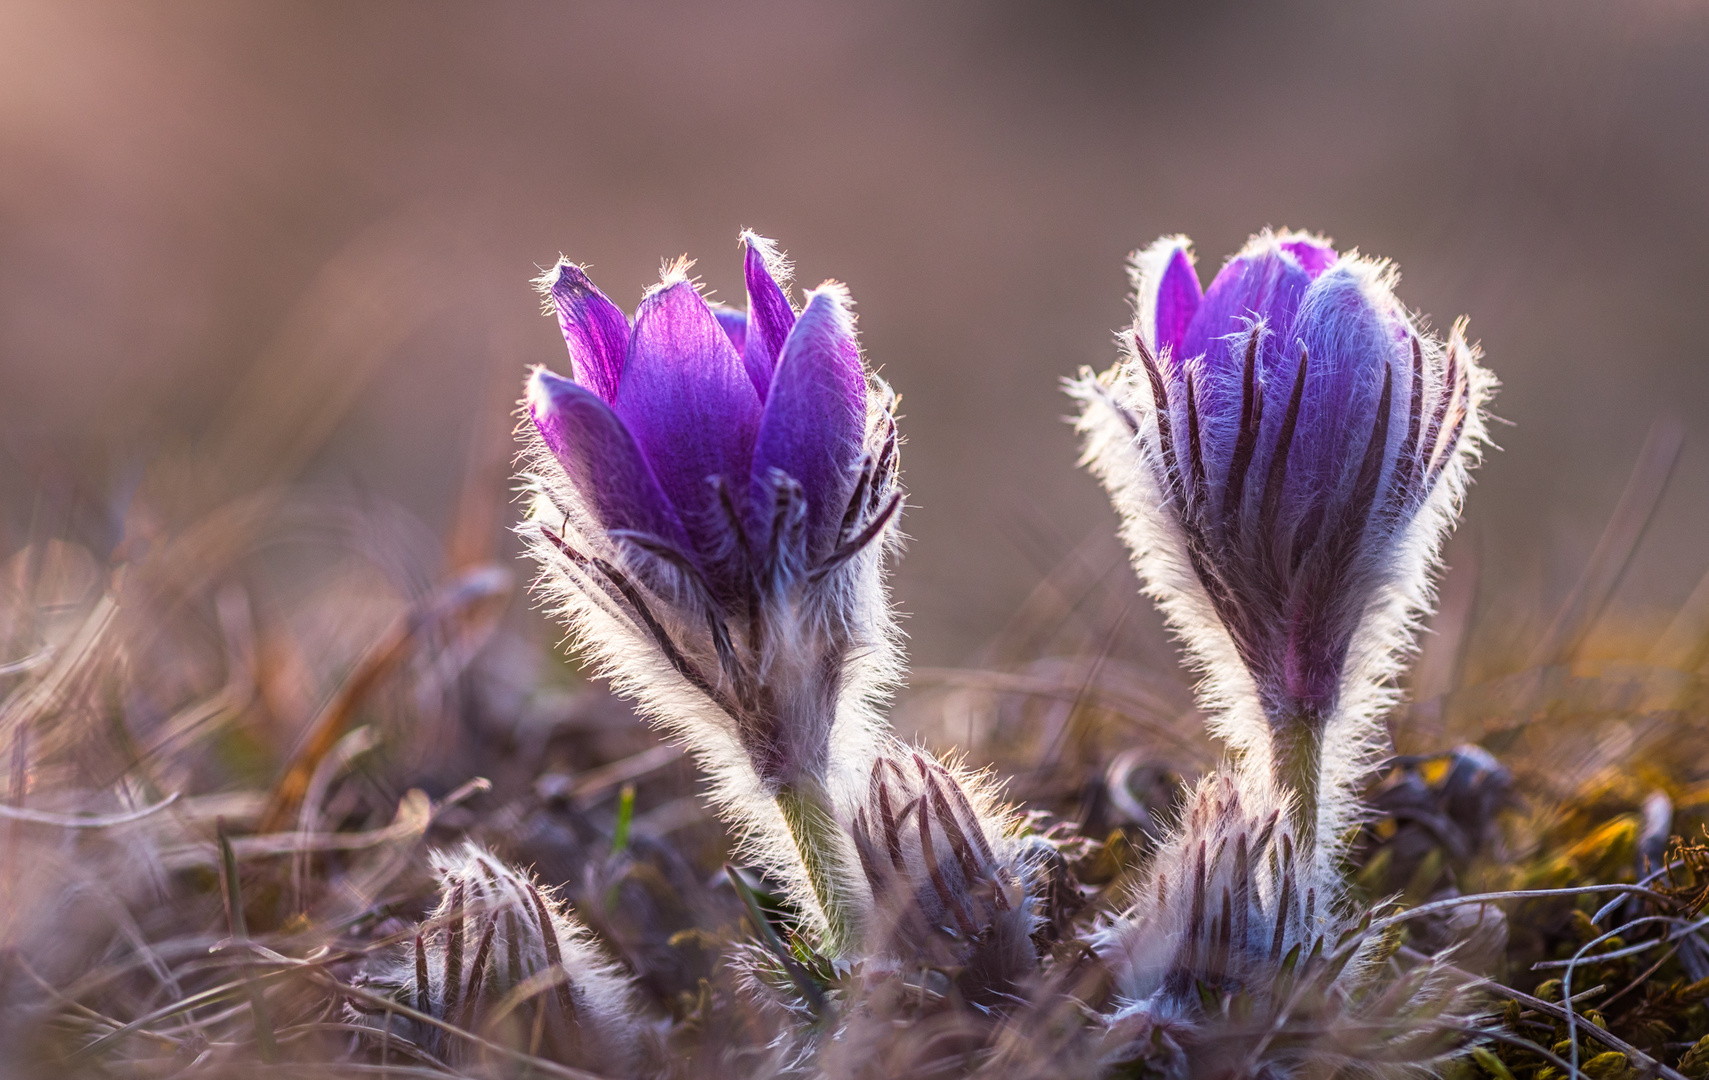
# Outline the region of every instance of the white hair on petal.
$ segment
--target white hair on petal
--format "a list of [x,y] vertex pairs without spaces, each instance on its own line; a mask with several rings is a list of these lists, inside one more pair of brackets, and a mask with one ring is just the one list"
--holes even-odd
[[744,228],[740,231],[739,241],[760,255],[768,271],[785,296],[794,307],[794,302],[790,295],[790,288],[794,278],[794,266],[781,249],[775,240],[762,236],[753,230]]
[[[644,297],[650,297],[675,285],[690,280],[689,272],[696,264],[696,260],[684,254],[675,257],[662,259],[660,266],[660,280],[645,290]],[[695,288],[699,288],[698,281]]]
[[1473,467],[1480,462],[1488,438],[1486,407],[1497,386],[1495,376],[1480,364],[1481,349],[1465,340],[1466,321],[1464,317],[1455,321],[1445,345],[1419,334],[1421,347],[1458,360],[1453,366],[1463,386],[1463,425],[1456,439],[1445,424],[1438,450],[1442,463],[1438,478],[1414,516],[1389,546],[1384,582],[1367,605],[1346,659],[1339,705],[1324,735],[1324,791],[1327,796],[1323,816],[1326,838],[1338,837],[1361,818],[1357,792],[1374,761],[1389,750],[1382,719],[1401,697],[1395,680],[1416,650],[1417,628],[1433,608],[1442,547],[1458,518]]
[[1471,979],[1452,965],[1453,947],[1397,973],[1388,962],[1401,941],[1393,931],[1378,932],[1348,899],[1339,874],[1326,872],[1310,850],[1297,842],[1285,806],[1245,792],[1239,778],[1221,771],[1201,779],[1171,834],[1150,864],[1128,910],[1101,922],[1088,940],[1114,976],[1117,1007],[1105,1020],[1113,1041],[1157,1048],[1156,1035],[1165,1034],[1180,1075],[1356,1075],[1397,1077],[1429,1075],[1429,1066],[1463,1051],[1465,1030],[1477,1008]]
[[541,298],[541,314],[550,317],[556,317],[556,306],[553,291],[559,280],[564,266],[574,266],[585,274],[588,264],[576,264],[560,253],[559,257],[549,269],[545,269],[529,281]]
[[[1086,368],[1066,385],[1070,395],[1082,403],[1076,426],[1084,445],[1081,461],[1102,483],[1121,519],[1121,537],[1130,551],[1145,594],[1158,605],[1170,627],[1186,646],[1187,661],[1201,677],[1196,691],[1214,734],[1229,744],[1243,780],[1243,790],[1269,790],[1270,732],[1259,702],[1256,685],[1186,557],[1186,539],[1175,516],[1161,510],[1168,498],[1157,479],[1162,467],[1155,457],[1157,416],[1149,386],[1128,335],[1118,335],[1124,361],[1099,375]],[[1142,430],[1131,427],[1136,418]]]

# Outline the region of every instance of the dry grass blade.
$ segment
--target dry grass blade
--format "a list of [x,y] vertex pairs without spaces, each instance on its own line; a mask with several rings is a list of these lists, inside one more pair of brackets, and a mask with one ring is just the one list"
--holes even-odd
[[[242,859],[276,857],[303,851],[357,851],[420,836],[431,821],[432,807],[425,793],[411,789],[400,802],[395,820],[385,828],[363,832],[341,832],[306,835],[298,831],[284,831],[240,837],[228,842],[236,857]],[[218,848],[204,843],[165,848],[160,855],[163,864],[173,870],[215,865],[219,855]]]
[[1124,604],[1116,618],[1105,634],[1095,659],[1087,668],[1081,683],[1069,701],[1069,708],[1061,715],[1060,726],[1046,734],[1042,754],[1035,771],[1046,773],[1055,767],[1080,717],[1082,707],[1089,702],[1100,671],[1108,660],[1119,638],[1121,630],[1133,609],[1131,604]]
[[982,653],[990,667],[1005,667],[1030,660],[1048,649],[1052,639],[1061,636],[1078,614],[1090,624],[1093,618],[1082,611],[1093,599],[1108,595],[1107,580],[1125,569],[1127,558],[1109,537],[1095,532],[1062,554],[1061,543],[1039,509],[1027,505],[1015,539],[1043,569],[1040,579]]
[[[350,762],[379,744],[379,733],[371,726],[364,726],[345,735],[335,746],[332,752],[316,767],[299,813],[298,834],[311,838],[320,828],[320,805],[333,778],[347,767]],[[304,880],[307,870],[309,848],[303,848],[294,854],[292,862],[292,884],[293,906],[301,911]]]
[[1680,670],[1692,670],[1701,665],[1709,648],[1709,573],[1705,573],[1651,650],[1648,659],[1653,665]]
[[[334,911],[333,918],[357,918],[374,904],[382,893],[410,864],[415,857],[420,841],[439,814],[462,803],[474,795],[490,790],[491,784],[485,777],[476,777],[466,782],[435,805],[429,804],[424,815],[413,809],[410,829],[390,838],[382,845],[374,845],[380,850],[367,866],[356,870],[341,885],[342,907]],[[413,790],[406,798],[420,797],[421,803],[427,800],[419,790]],[[399,818],[404,818],[404,809],[400,803]]]
[[178,801],[180,793],[173,793],[157,803],[130,812],[114,814],[62,814],[0,804],[0,818],[71,829],[100,829],[133,823],[149,817],[169,807]]
[[685,752],[681,746],[673,744],[660,744],[642,752],[609,764],[597,767],[577,776],[570,789],[572,795],[584,800],[593,800],[666,767],[682,758]]
[[1057,700],[1072,705],[1090,705],[1117,713],[1135,726],[1171,743],[1188,754],[1193,761],[1207,764],[1215,757],[1206,745],[1188,739],[1170,725],[1154,718],[1171,714],[1161,697],[1139,697],[1099,686],[1095,679],[1098,669],[1095,665],[1079,684],[1071,685],[1065,682],[1026,674],[972,669],[928,667],[916,668],[910,679],[916,685],[939,683]]
[[187,995],[146,1013],[78,1049],[68,1058],[67,1065],[93,1058],[131,1034],[158,1039],[159,1035],[149,1030],[150,1025],[164,1019],[222,1001],[245,996],[250,992],[281,981],[299,970],[298,966],[292,965],[220,984],[208,989]]
[[463,1040],[488,1052],[502,1056],[521,1065],[526,1069],[569,1080],[611,1080],[604,1076],[554,1062],[493,1042],[465,1029],[389,999],[317,974],[315,978],[337,995],[357,1000],[378,1011],[392,1013],[440,1030],[455,1038]]
[[[226,494],[293,479],[331,434],[384,363],[414,333],[449,306],[479,290],[484,280],[477,267],[445,257],[445,251],[459,247],[455,232],[435,208],[419,205],[404,209],[364,231],[326,263],[302,293],[203,441],[197,474],[204,488],[192,497],[205,506],[223,500]],[[421,273],[422,265],[435,265],[435,273]],[[452,269],[465,271],[466,276],[451,278]]]
[[[236,858],[222,822],[216,825],[216,835],[220,853],[220,874],[229,930],[234,940],[245,943],[248,938],[239,872]],[[265,1064],[277,1061],[278,1053],[273,1023],[266,1003],[264,989],[250,982],[247,989],[260,1057]]]
[[1577,583],[1553,621],[1530,655],[1530,667],[1570,662],[1601,613],[1626,569],[1655,512],[1683,445],[1684,429],[1676,419],[1664,417],[1654,421],[1614,512]]
[[27,673],[40,667],[51,661],[54,655],[54,650],[49,649],[44,650],[9,663],[0,664],[0,678]]
[[[19,687],[0,708],[0,745],[12,745],[20,729],[40,730],[36,722],[60,709],[75,692],[80,681],[87,678],[100,655],[119,610],[117,600],[109,594],[101,599],[40,679]],[[63,743],[77,738],[70,725],[57,724],[45,730],[29,749],[38,758],[59,749]]]

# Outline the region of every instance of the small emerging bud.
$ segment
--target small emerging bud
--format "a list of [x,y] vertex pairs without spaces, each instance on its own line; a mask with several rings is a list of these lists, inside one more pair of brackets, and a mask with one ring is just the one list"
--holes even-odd
[[1482,406],[1493,383],[1457,323],[1445,344],[1425,335],[1392,294],[1397,275],[1386,264],[1334,251],[1326,241],[1299,233],[1265,234],[1253,238],[1202,294],[1185,237],[1165,238],[1135,259],[1137,324],[1123,339],[1129,358],[1108,373],[1076,382],[1089,461],[1118,504],[1138,570],[1208,677],[1203,692],[1249,774],[1294,800],[1304,842],[1339,832],[1349,814],[1348,790],[1373,752],[1374,720],[1392,696],[1385,685],[1430,594],[1429,574],[1483,438]]
[[1165,1048],[1178,1076],[1326,1076],[1343,1069],[1365,1075],[1414,1075],[1463,1048],[1468,1015],[1475,1009],[1468,979],[1450,964],[1421,958],[1402,973],[1385,962],[1399,943],[1398,935],[1376,931],[1349,904],[1337,873],[1326,871],[1301,842],[1283,807],[1244,799],[1235,777],[1221,772],[1200,782],[1178,827],[1149,868],[1131,908],[1101,928],[1091,942],[1114,976],[1119,1008],[1108,1019],[1110,1041],[1146,1058]]
[[1327,937],[1332,944],[1345,921],[1339,887],[1319,882],[1289,820],[1279,809],[1244,804],[1233,778],[1219,773],[1201,781],[1171,839],[1160,850],[1132,907],[1095,938],[1095,946],[1108,958],[1124,999],[1161,1014],[1186,1013],[1198,997],[1198,985],[1263,993],[1286,957],[1298,951],[1309,953]]
[[[470,840],[453,850],[433,852],[430,860],[441,887],[440,901],[388,969],[370,980],[413,1009],[467,1031],[525,1050],[538,1041],[538,1052],[550,1060],[631,1075],[640,1059],[642,1038],[628,977],[600,954],[588,930],[573,919],[556,898],[529,875],[502,862]],[[430,1052],[451,1062],[480,1060],[472,1044],[439,1028],[418,1024],[411,1038]]]
[[965,991],[978,996],[1009,991],[1036,967],[1036,952],[1030,940],[1036,924],[1035,872],[1007,817],[975,777],[961,776],[922,751],[893,746],[874,763],[864,799],[856,809],[850,830],[873,898],[867,929],[874,952],[916,963],[928,959],[937,966],[965,971]]

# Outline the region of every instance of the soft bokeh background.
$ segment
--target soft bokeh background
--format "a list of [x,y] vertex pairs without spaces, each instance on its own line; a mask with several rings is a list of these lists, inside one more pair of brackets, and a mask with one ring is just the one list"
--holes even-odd
[[[1403,297],[1443,325],[1465,312],[1503,383],[1499,453],[1481,471],[1452,561],[1479,567],[1476,603],[1532,635],[1577,579],[1657,416],[1684,424],[1684,452],[1614,605],[1637,619],[1677,606],[1709,563],[1709,302],[1709,7],[1697,2],[1095,3],[169,3],[3,0],[0,25],[0,555],[43,533],[70,532],[97,549],[117,542],[131,491],[169,526],[261,482],[329,480],[402,504],[444,535],[474,492],[503,500],[510,409],[527,363],[562,363],[562,345],[527,282],[561,253],[588,263],[606,292],[631,305],[664,258],[688,251],[718,297],[741,302],[737,230],[749,225],[782,241],[806,285],[837,276],[858,298],[865,348],[904,397],[910,548],[895,581],[919,663],[968,662],[1041,576],[1088,537],[1108,537],[1114,516],[1076,458],[1057,381],[1083,364],[1107,365],[1126,309],[1123,256],[1165,231],[1193,235],[1206,278],[1248,233],[1266,224],[1317,229],[1404,268]],[[1094,541],[1111,589],[1133,595],[1112,548]],[[481,520],[500,544],[503,513]]]

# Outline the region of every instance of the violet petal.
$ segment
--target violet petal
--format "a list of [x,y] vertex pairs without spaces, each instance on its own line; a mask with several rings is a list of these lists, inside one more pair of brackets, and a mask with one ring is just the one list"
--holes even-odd
[[1244,359],[1246,326],[1250,320],[1262,319],[1270,332],[1265,343],[1266,355],[1293,354],[1285,340],[1301,297],[1312,279],[1297,262],[1283,257],[1275,246],[1268,245],[1249,249],[1230,261],[1218,274],[1197,309],[1184,336],[1179,359],[1203,355],[1207,371],[1239,370]]
[[551,282],[549,292],[569,352],[574,380],[594,391],[608,405],[615,401],[628,347],[630,329],[627,317],[596,287],[580,268],[566,261],[560,261]]
[[631,434],[615,413],[591,390],[540,367],[527,382],[526,407],[534,425],[579,492],[587,499],[608,529],[625,529],[648,533],[677,545],[684,541],[682,526]]
[[[1393,444],[1404,434],[1411,352],[1397,334],[1403,314],[1373,269],[1342,266],[1320,275],[1303,296],[1293,326],[1293,336],[1311,358],[1294,437],[1291,443],[1276,535],[1277,551],[1297,567],[1286,611],[1278,627],[1283,632],[1278,673],[1290,707],[1323,714],[1335,704],[1349,644],[1364,606],[1347,600],[1360,589],[1360,569],[1385,534],[1371,491],[1361,491],[1360,476],[1372,439],[1381,433],[1375,477],[1380,491],[1384,472],[1393,473]],[[1391,383],[1386,422],[1379,416],[1385,378]]]
[[[1187,330],[1172,369],[1179,372],[1184,361],[1203,356],[1194,365],[1198,412],[1203,429],[1202,450],[1209,475],[1222,476],[1233,456],[1243,401],[1245,362],[1254,325],[1261,320],[1264,329],[1255,359],[1257,381],[1269,389],[1265,397],[1277,399],[1264,411],[1267,424],[1279,423],[1288,391],[1298,370],[1299,346],[1293,332],[1294,313],[1311,280],[1294,260],[1283,256],[1272,242],[1250,247],[1225,266],[1205,294]],[[1268,442],[1260,438],[1254,475],[1262,475]]]
[[[861,454],[866,423],[866,386],[846,293],[839,285],[816,289],[784,344],[760,426],[753,459],[754,506],[770,506],[769,469],[779,469],[800,483],[808,500],[808,551],[815,557],[824,557],[834,544],[855,481],[854,467]],[[755,529],[769,530],[769,523],[756,513]]]
[[1178,248],[1170,258],[1158,284],[1155,321],[1155,343],[1160,351],[1166,348],[1173,353],[1179,353],[1183,339],[1202,298],[1200,282],[1185,249]]
[[1386,368],[1394,369],[1388,440],[1397,441],[1406,429],[1404,410],[1398,418],[1392,412],[1410,400],[1410,352],[1396,335],[1398,312],[1381,287],[1344,268],[1321,275],[1304,295],[1294,322],[1293,335],[1312,357],[1295,439],[1290,455],[1288,487],[1284,490],[1284,503],[1337,505],[1346,493],[1341,489],[1352,483],[1373,426]]
[[1280,247],[1295,257],[1310,278],[1315,279],[1332,265],[1339,256],[1333,247],[1315,238],[1302,234],[1293,234],[1279,243]]
[[615,409],[636,439],[661,486],[690,528],[710,517],[714,493],[708,479],[720,475],[738,491],[748,474],[760,411],[760,401],[727,334],[691,282],[681,279],[651,292],[638,311]]
[[711,305],[713,313],[738,353],[743,352],[747,335],[748,319],[746,312],[720,304]]
[[744,270],[749,300],[749,323],[743,355],[743,363],[762,403],[766,400],[782,347],[797,318],[786,295],[769,268],[767,256],[771,249],[770,242],[751,233],[745,235],[746,247]]

